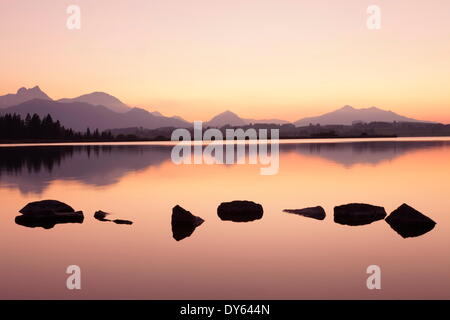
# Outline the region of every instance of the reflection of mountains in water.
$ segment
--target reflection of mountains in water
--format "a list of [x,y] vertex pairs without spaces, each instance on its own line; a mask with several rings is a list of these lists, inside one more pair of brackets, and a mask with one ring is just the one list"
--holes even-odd
[[[0,181],[4,185],[17,188],[23,193],[42,193],[52,180],[73,180],[96,186],[103,186],[117,183],[127,172],[142,170],[151,166],[157,166],[170,159],[172,146],[140,145],[103,145],[87,146],[42,146],[20,147],[0,147]],[[370,142],[361,142],[280,144],[280,153],[296,152],[303,155],[320,157],[337,163],[347,167],[360,163],[377,164],[386,160],[390,160],[410,152],[423,149],[441,148],[450,146],[450,141],[417,141],[413,142],[401,141],[384,141]]]
[[320,143],[302,144],[290,144],[280,145],[281,152],[296,152],[303,155],[314,156],[322,158],[337,163],[346,167],[350,167],[357,164],[378,164],[384,161],[392,160],[403,155],[417,150],[443,148],[450,146],[450,141],[369,141],[365,142]]
[[162,146],[100,146],[48,146],[0,148],[0,181],[4,184],[19,188],[22,193],[34,192],[40,193],[54,180],[73,180],[96,186],[103,186],[117,183],[121,177],[131,171],[136,171],[144,169],[150,166],[157,166],[170,158],[170,147]]

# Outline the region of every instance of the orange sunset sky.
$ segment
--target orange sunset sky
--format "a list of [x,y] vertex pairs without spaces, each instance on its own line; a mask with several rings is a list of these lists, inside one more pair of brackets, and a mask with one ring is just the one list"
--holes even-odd
[[[0,5],[0,37],[2,45],[0,52],[0,94],[13,93],[21,86],[31,87],[37,85],[54,99],[77,96],[94,91],[104,91],[117,97],[127,104],[161,112],[166,115],[179,115],[188,120],[206,120],[220,112],[230,110],[249,118],[279,118],[294,121],[307,116],[315,116],[341,107],[347,103],[357,108],[375,106],[414,118],[450,123],[450,0],[326,0],[303,1],[299,0],[64,0],[1,0]],[[382,30],[367,30],[367,7],[372,4],[379,5],[382,15]],[[81,30],[66,29],[67,8],[71,3],[81,7]]]

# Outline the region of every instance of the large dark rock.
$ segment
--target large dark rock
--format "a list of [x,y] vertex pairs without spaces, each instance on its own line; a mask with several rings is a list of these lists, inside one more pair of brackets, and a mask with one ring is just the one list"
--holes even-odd
[[55,213],[65,213],[76,212],[73,208],[66,204],[62,202],[55,200],[44,200],[42,201],[38,201],[29,203],[19,211],[21,213],[25,215],[37,215],[41,216],[46,215],[52,215]]
[[202,218],[195,216],[188,211],[184,209],[181,206],[177,205],[172,209],[171,225],[172,227],[173,238],[178,241],[179,241],[187,237],[191,236],[195,229],[205,221]]
[[372,222],[384,219],[386,215],[385,209],[382,207],[359,203],[354,203],[350,204],[343,205],[334,207],[334,221],[340,224],[353,226],[364,225],[372,223]]
[[391,213],[385,220],[390,226],[394,230],[400,235],[404,238],[420,236],[430,231],[435,227],[436,223],[435,221],[421,213],[415,209],[406,204],[402,204],[402,205]]
[[314,219],[320,220],[324,220],[326,216],[325,210],[320,206],[315,206],[317,207],[311,207],[300,209],[287,209],[283,210],[284,212],[291,213]]
[[226,202],[220,204],[217,210],[218,215],[222,221],[223,220],[238,222],[247,222],[259,219],[261,219],[263,215],[263,208],[261,205],[251,201],[233,201],[231,202]]
[[82,223],[84,219],[83,211],[75,211],[72,207],[62,202],[55,200],[44,200],[29,203],[19,211],[22,215],[15,218],[15,222],[20,225],[28,227],[42,227],[48,229],[53,228],[56,224],[69,223]]
[[76,212],[72,212],[62,213],[58,212],[50,214],[38,215],[32,215],[30,214],[18,216],[15,218],[15,222],[19,225],[25,226],[30,228],[41,227],[47,229],[53,228],[56,224],[73,223],[82,223],[84,220],[84,216],[82,211],[78,211]]

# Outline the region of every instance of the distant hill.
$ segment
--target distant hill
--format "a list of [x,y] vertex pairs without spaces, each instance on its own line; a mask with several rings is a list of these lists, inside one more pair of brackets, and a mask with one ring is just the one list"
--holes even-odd
[[154,115],[144,109],[134,108],[124,113],[117,113],[104,106],[98,105],[93,105],[81,102],[67,102],[65,103],[53,101],[35,99],[18,105],[0,110],[1,114],[11,113],[15,113],[25,117],[28,113],[32,114],[36,113],[42,117],[48,114],[50,114],[54,120],[59,120],[63,126],[79,131],[85,131],[88,127],[92,129],[106,130],[115,128],[140,127],[151,129],[163,127],[191,127],[190,123],[178,119]]
[[248,124],[277,124],[279,125],[291,123],[289,121],[277,119],[264,119],[260,120],[254,119],[244,119],[244,121]]
[[23,87],[18,90],[16,94],[7,94],[0,97],[0,108],[4,108],[20,104],[27,101],[35,99],[48,100],[53,100],[38,87],[40,86],[36,86],[29,89]]
[[58,100],[58,102],[67,103],[74,102],[78,102],[87,103],[93,105],[101,105],[106,107],[115,112],[123,113],[129,111],[131,108],[125,104],[115,97],[106,93],[102,92],[93,92],[93,93],[82,95],[78,97],[74,98],[66,98]]
[[216,127],[219,128],[227,125],[232,126],[244,126],[250,124],[285,124],[289,123],[288,121],[276,119],[265,119],[261,120],[253,119],[248,119],[239,117],[238,115],[230,111],[226,111],[219,114],[214,117],[210,120],[205,123],[204,126]]
[[219,114],[215,116],[210,120],[205,123],[204,127],[210,126],[208,127],[218,127],[218,128],[222,127],[226,125],[235,126],[243,126],[247,124],[245,120],[241,118],[236,114],[230,111],[226,111],[224,112]]
[[331,125],[339,124],[342,125],[350,125],[356,122],[407,122],[428,122],[414,119],[399,115],[391,111],[386,111],[375,107],[358,109],[352,107],[347,105],[337,110],[321,115],[322,116],[304,118],[294,122],[294,125],[299,126],[306,126],[310,124]]

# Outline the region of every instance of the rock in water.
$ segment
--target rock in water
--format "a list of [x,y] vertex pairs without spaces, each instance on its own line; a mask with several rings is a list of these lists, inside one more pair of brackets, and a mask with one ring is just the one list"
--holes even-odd
[[44,200],[29,203],[19,211],[22,215],[15,218],[15,223],[28,227],[42,227],[48,229],[53,227],[57,224],[68,223],[82,223],[84,219],[83,211],[75,211],[72,207],[62,202],[55,200]]
[[410,206],[406,204],[402,204],[402,205],[391,213],[386,219],[386,221],[390,226],[395,231],[404,238],[420,236],[432,230],[435,226],[436,222],[431,219]]
[[105,222],[113,222],[117,224],[121,224],[132,225],[133,223],[132,221],[120,219],[110,220],[111,219],[106,219],[106,216],[110,215],[110,213],[99,210],[94,213],[94,218],[100,221]]
[[176,205],[172,210],[172,224],[186,224],[191,225],[198,226],[204,222],[202,218],[195,216],[190,212],[178,205]]
[[317,207],[311,207],[300,209],[287,209],[283,210],[284,212],[291,213],[314,219],[320,220],[324,220],[326,216],[325,210],[320,206],[315,206]]
[[94,213],[94,218],[100,221],[112,221],[108,219],[106,219],[107,214],[108,215],[110,215],[110,213],[104,212],[100,210]]
[[220,204],[217,210],[218,215],[221,220],[231,221],[238,222],[249,222],[254,220],[261,219],[263,215],[263,208],[261,205],[251,201],[233,201],[231,202],[226,202]]
[[41,227],[47,229],[53,228],[56,224],[73,223],[82,223],[84,220],[84,216],[82,211],[78,211],[76,212],[71,212],[65,213],[57,212],[52,214],[38,215],[23,215],[15,217],[15,222],[20,225],[33,228],[36,227]]
[[190,236],[198,226],[202,224],[204,221],[202,218],[195,216],[188,211],[184,209],[181,206],[177,205],[172,209],[171,223],[173,236],[175,240],[179,241],[185,238]]
[[117,224],[121,224],[132,225],[133,223],[132,221],[119,219],[116,219],[111,221]]
[[343,205],[334,207],[334,221],[340,224],[353,226],[364,225],[372,223],[372,222],[384,219],[387,215],[383,207],[375,206],[367,204],[355,203]]
[[76,212],[73,208],[66,204],[62,202],[55,200],[45,200],[39,201],[29,203],[19,211],[21,213],[25,215],[51,215],[54,213],[63,213]]

